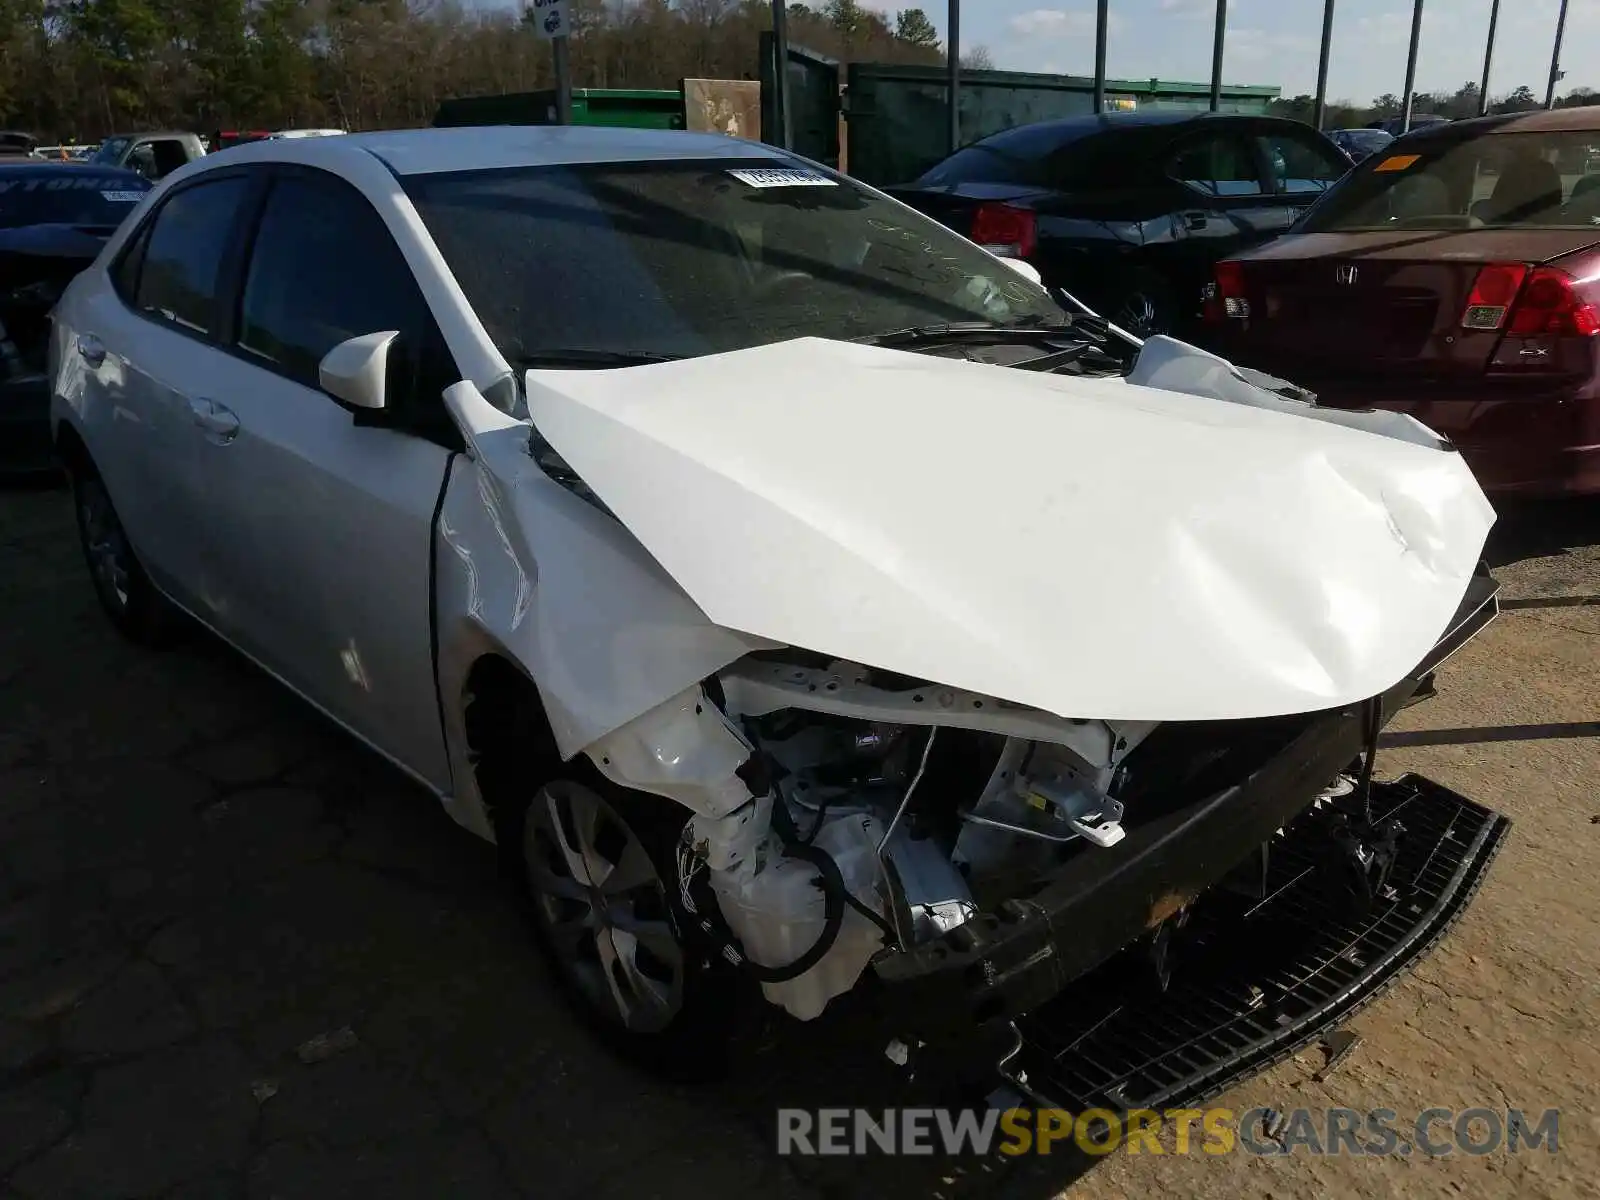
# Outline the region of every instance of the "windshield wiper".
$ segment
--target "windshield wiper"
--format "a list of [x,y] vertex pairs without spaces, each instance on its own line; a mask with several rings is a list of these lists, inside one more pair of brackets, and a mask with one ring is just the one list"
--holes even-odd
[[545,348],[512,356],[513,365],[526,369],[591,367],[599,369],[664,363],[681,360],[685,355],[643,351],[615,350],[599,348]]
[[962,341],[1001,343],[1007,342],[1032,343],[1051,338],[1097,336],[1092,324],[1072,319],[1064,323],[1043,323],[1008,324],[976,320],[918,326],[857,337],[851,340],[857,343],[890,348],[920,346]]

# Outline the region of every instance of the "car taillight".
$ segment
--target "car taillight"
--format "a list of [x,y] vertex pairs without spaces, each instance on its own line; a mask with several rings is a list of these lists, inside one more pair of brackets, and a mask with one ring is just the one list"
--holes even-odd
[[1530,269],[1522,264],[1487,264],[1478,271],[1461,320],[1462,328],[1490,331],[1502,329],[1512,337],[1600,335],[1600,306],[1592,296],[1585,295],[1577,278],[1549,265]]
[[1468,297],[1461,321],[1462,328],[1485,331],[1500,329],[1527,273],[1526,265],[1518,263],[1508,264],[1488,264],[1479,269]]
[[1228,318],[1247,319],[1250,313],[1249,304],[1245,294],[1243,263],[1233,260],[1224,260],[1214,264],[1212,281],[1205,289],[1203,295],[1203,315],[1208,322],[1219,322]]
[[1600,333],[1600,307],[1592,297],[1580,293],[1578,280],[1554,267],[1537,267],[1528,275],[1507,322],[1507,333],[1514,336],[1593,336]]
[[1004,257],[1024,259],[1032,255],[1037,246],[1037,227],[1036,216],[1032,211],[998,203],[984,203],[975,210],[970,238],[992,253]]

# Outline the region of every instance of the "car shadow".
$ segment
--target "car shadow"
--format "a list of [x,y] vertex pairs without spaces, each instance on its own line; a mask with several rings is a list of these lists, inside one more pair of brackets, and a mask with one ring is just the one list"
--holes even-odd
[[1600,737],[1600,722],[1566,722],[1406,731],[1391,731],[1380,736],[1379,745],[1383,748],[1478,744],[1496,742]]
[[[1047,1200],[1092,1168],[1097,1160],[1064,1143],[1046,1156],[780,1153],[780,1110],[866,1109],[876,1123],[888,1109],[981,1108],[1000,1076],[954,1085],[893,1066],[874,991],[838,999],[816,1021],[798,1022],[752,995],[726,1076],[691,1086],[662,1079],[615,1056],[571,1011],[519,919],[511,886],[497,874],[494,853],[450,821],[434,798],[383,760],[310,711],[221,641],[198,630],[161,663],[164,674],[207,683],[273,736],[284,768],[272,785],[315,788],[342,834],[332,862],[374,873],[396,888],[387,904],[420,891],[432,906],[451,910],[452,939],[477,943],[478,954],[462,956],[432,929],[391,930],[396,915],[354,895],[352,941],[380,940],[389,950],[370,958],[362,973],[385,978],[384,997],[320,1018],[321,970],[312,967],[295,979],[280,1022],[297,1030],[348,1022],[362,1042],[348,1071],[365,1060],[373,1078],[420,1079],[453,1110],[484,1126],[513,1179],[526,1190],[542,1179],[611,1196],[613,1187],[638,1179],[638,1167],[619,1170],[619,1159],[638,1158],[649,1164],[649,1194],[663,1200],[701,1200],[708,1192],[838,1200]],[[353,1084],[326,1122],[307,1114],[302,1123],[306,1137],[337,1143],[346,1125],[387,1104],[366,1077]],[[262,1067],[283,1089],[273,1103],[309,1104],[317,1069],[284,1062],[287,1042],[259,1039],[272,1055]],[[195,991],[216,987],[215,977],[237,970],[241,947],[214,949],[192,969]],[[385,1144],[328,1150],[319,1169],[339,1176],[353,1154],[384,1157],[396,1151]],[[583,1113],[584,1137],[566,1141],[556,1131],[557,1114]],[[295,903],[285,918],[308,941],[320,940]],[[248,942],[268,935],[252,922],[226,926]],[[253,963],[258,953],[247,945],[242,960]],[[269,1154],[261,1171],[280,1170]]]
[[1531,559],[1558,556],[1573,549],[1600,544],[1600,502],[1593,497],[1552,500],[1503,502],[1497,505],[1497,522],[1491,531],[1484,557],[1492,569]]

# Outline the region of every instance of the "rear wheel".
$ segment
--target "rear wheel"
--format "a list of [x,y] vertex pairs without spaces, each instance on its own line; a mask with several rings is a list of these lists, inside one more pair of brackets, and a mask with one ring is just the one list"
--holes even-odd
[[1120,327],[1141,338],[1173,332],[1179,320],[1178,306],[1174,289],[1161,277],[1150,272],[1142,271],[1136,273],[1125,288],[1108,307],[1107,318]]
[[91,469],[81,467],[73,471],[72,484],[81,548],[100,604],[113,625],[127,638],[142,645],[158,645],[169,641],[180,625],[178,613],[154,588],[139,563],[102,479]]

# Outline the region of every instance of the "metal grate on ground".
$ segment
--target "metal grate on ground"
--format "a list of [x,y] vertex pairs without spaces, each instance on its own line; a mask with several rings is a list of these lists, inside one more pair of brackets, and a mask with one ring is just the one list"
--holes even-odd
[[1130,952],[1092,973],[1018,1023],[1021,1045],[1002,1067],[1003,1076],[1036,1104],[1076,1111],[1099,1107],[1115,1112],[1196,1104],[1293,1052],[1366,1004],[1431,948],[1469,902],[1510,826],[1508,819],[1423,778],[1409,776],[1373,787],[1374,818],[1397,817],[1404,827],[1386,895],[1362,913],[1353,912],[1321,852],[1339,816],[1336,804],[1309,811],[1270,845],[1264,900],[1218,893],[1197,904],[1175,947],[1168,989],[1156,987],[1148,954]]

